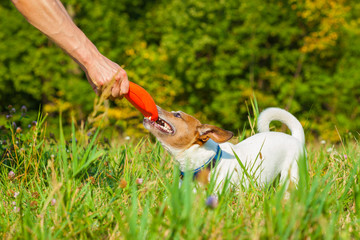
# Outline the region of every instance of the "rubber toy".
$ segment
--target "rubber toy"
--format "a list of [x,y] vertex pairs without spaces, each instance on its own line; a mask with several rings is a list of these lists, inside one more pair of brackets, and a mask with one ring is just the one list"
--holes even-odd
[[140,86],[132,82],[129,82],[129,90],[128,94],[125,95],[125,98],[136,108],[146,117],[150,119],[152,121],[157,121],[158,119],[158,113],[156,105],[153,99],[149,93],[144,89]]

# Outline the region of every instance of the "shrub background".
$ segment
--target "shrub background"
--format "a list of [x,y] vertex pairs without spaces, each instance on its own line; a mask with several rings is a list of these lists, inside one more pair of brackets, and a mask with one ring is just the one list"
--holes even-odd
[[[360,130],[359,112],[360,94],[360,3],[356,1],[338,0],[293,0],[211,1],[175,0],[143,1],[139,0],[109,1],[62,0],[76,23],[94,43],[102,53],[117,63],[124,65],[130,80],[141,85],[151,93],[157,104],[168,110],[182,110],[195,115],[203,121],[216,124],[236,132],[244,126],[248,116],[246,102],[255,95],[261,109],[271,106],[286,108],[298,117],[312,136],[322,139],[338,141],[334,125],[341,133]],[[65,120],[70,122],[70,116],[75,115],[77,119],[85,119],[92,109],[95,96],[82,71],[67,55],[27,22],[9,1],[0,1],[0,111],[5,112],[9,103],[19,109],[23,104],[36,113],[40,104],[42,111],[56,116],[60,108],[64,111]],[[142,134],[141,117],[126,101],[114,101],[108,113],[109,122],[120,135]]]

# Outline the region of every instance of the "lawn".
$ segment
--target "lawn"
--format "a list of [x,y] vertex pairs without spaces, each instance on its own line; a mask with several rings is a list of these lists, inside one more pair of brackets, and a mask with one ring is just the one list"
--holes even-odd
[[2,198],[0,210],[0,236],[4,239],[306,239],[360,239],[360,205],[359,160],[360,154],[358,136],[345,136],[340,144],[334,146],[329,143],[323,142],[318,144],[307,142],[308,159],[300,163],[300,182],[297,188],[290,185],[290,199],[284,199],[284,187],[274,184],[266,188],[262,188],[254,184],[247,188],[229,185],[216,196],[213,191],[214,185],[212,180],[207,186],[199,186],[188,173],[179,189],[179,172],[170,155],[153,139],[147,138],[137,141],[127,141],[124,145],[115,140],[107,141],[101,129],[89,132],[73,124],[70,134],[64,134],[60,120],[57,137],[49,134],[45,118],[39,117],[38,121],[26,125],[24,120],[19,120],[17,126],[13,125],[11,118],[1,131],[0,140],[1,157],[0,188]]

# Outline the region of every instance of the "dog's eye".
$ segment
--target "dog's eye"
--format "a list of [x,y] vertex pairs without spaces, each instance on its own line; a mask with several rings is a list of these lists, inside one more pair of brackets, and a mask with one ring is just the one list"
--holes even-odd
[[181,118],[181,114],[178,112],[174,112],[173,115],[178,118]]

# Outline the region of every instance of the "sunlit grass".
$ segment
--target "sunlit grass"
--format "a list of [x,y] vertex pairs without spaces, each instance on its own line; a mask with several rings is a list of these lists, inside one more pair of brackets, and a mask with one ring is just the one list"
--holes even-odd
[[64,135],[60,121],[59,128],[59,138],[48,138],[45,119],[40,116],[31,127],[16,131],[10,120],[1,134],[1,158],[0,179],[2,200],[0,204],[0,235],[6,239],[124,239],[232,239],[236,238],[251,239],[267,238],[272,239],[335,239],[355,239],[360,237],[360,202],[359,163],[360,151],[355,137],[336,147],[325,144],[315,147],[308,143],[308,159],[300,163],[300,180],[298,188],[290,185],[290,198],[286,200],[284,186],[273,186],[264,190],[254,184],[250,188],[230,186],[216,196],[213,190],[213,181],[206,186],[198,186],[192,179],[190,175],[186,175],[181,188],[179,188],[179,171],[169,156],[158,143],[145,139],[120,145],[113,141],[108,144],[103,141],[102,131],[98,131],[89,136],[81,132],[73,124],[71,135]]

